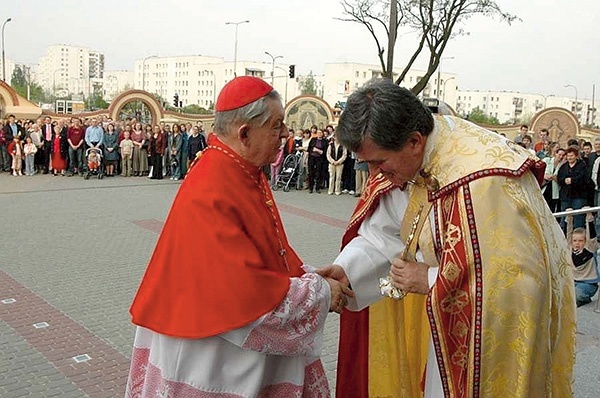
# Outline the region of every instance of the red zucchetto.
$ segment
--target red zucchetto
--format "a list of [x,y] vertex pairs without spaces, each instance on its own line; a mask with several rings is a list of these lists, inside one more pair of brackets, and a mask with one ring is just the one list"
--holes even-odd
[[235,78],[226,84],[220,92],[216,102],[215,110],[218,112],[228,111],[240,108],[253,102],[269,94],[274,88],[262,79],[250,76],[241,76]]

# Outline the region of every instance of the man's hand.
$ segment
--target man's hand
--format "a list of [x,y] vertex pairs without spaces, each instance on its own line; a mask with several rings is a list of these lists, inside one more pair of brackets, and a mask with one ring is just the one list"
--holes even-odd
[[340,282],[345,286],[349,287],[349,280],[343,268],[336,264],[332,264],[316,270],[316,273],[323,277],[332,279],[336,280]]
[[429,267],[424,263],[420,263],[404,261],[399,258],[395,258],[392,262],[390,274],[393,286],[407,293],[428,294],[429,289],[428,276],[428,271]]
[[330,284],[331,295],[330,310],[341,314],[345,306],[348,304],[347,297],[354,297],[354,293],[347,286],[340,282],[336,280],[326,277],[325,280]]

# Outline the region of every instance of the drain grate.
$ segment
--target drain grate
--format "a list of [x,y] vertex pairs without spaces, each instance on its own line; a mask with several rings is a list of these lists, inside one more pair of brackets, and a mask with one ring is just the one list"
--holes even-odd
[[5,299],[1,300],[2,304],[11,304],[16,302],[16,299],[12,298],[7,298],[9,299]]
[[88,354],[81,354],[83,355],[78,355],[72,358],[76,363],[79,363],[86,362],[92,359]]
[[39,329],[45,328],[50,326],[49,323],[45,322],[34,323],[33,326],[34,328]]

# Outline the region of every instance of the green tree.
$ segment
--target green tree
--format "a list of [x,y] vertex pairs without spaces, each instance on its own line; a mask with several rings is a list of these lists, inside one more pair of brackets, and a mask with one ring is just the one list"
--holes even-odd
[[486,113],[478,107],[477,107],[471,111],[467,118],[471,121],[475,123],[482,124],[495,125],[499,125],[501,124],[497,118],[493,116],[484,114]]
[[418,34],[418,43],[403,70],[395,80],[396,84],[400,84],[424,49],[428,52],[428,65],[425,74],[410,90],[417,95],[426,87],[431,76],[437,69],[448,42],[455,37],[466,33],[462,27],[467,19],[479,15],[490,17],[497,17],[501,20],[510,23],[519,18],[501,10],[494,0],[342,0],[341,2],[344,16],[339,20],[358,23],[366,27],[375,42],[383,76],[390,79],[394,79],[393,68],[394,50],[398,36],[398,29],[403,28],[405,32],[412,32]]
[[184,113],[193,114],[211,114],[212,112],[196,104],[191,104],[184,107],[180,110]]
[[94,94],[86,100],[86,107],[91,110],[106,109],[109,107],[109,103],[103,99],[100,95],[96,94]]
[[[27,98],[27,88],[30,77],[26,73],[24,69],[19,65],[17,65],[14,70],[12,75],[10,84],[13,89],[22,97]],[[42,87],[38,84],[32,81],[29,88],[30,92],[30,99],[35,102],[44,102],[48,99]]]
[[305,94],[316,95],[317,93],[317,85],[312,71],[310,71],[310,73],[302,80],[300,90],[301,88],[301,92],[304,96]]

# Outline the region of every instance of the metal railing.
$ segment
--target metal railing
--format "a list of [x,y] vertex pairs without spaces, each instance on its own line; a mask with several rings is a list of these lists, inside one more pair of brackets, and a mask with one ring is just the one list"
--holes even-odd
[[[553,216],[556,218],[572,215],[587,214],[587,213],[600,212],[600,206],[595,207],[588,207],[580,209],[574,210],[569,210],[553,213]],[[594,312],[600,313],[600,291],[596,300]]]

